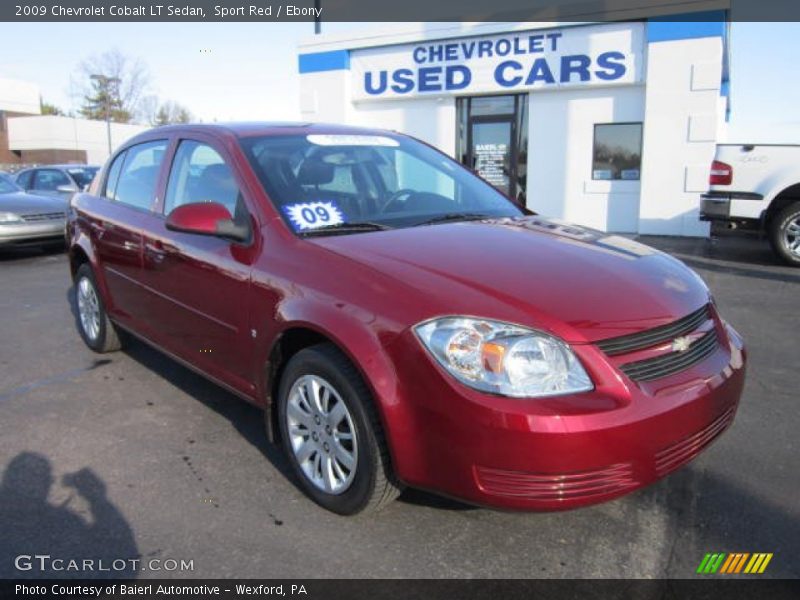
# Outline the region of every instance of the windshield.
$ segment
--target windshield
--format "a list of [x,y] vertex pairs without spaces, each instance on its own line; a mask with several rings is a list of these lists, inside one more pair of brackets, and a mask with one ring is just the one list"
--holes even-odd
[[100,168],[96,167],[71,167],[66,170],[82,190],[89,185]]
[[18,192],[22,189],[18,186],[10,179],[7,176],[0,174],[0,194],[4,194]]
[[487,183],[471,174],[451,159],[423,144],[409,138],[372,135],[302,135],[243,138],[241,143],[253,167],[277,209],[296,232],[325,234],[329,231],[369,231],[364,225],[372,225],[375,230],[419,225],[450,220],[487,217],[517,217],[524,212]]

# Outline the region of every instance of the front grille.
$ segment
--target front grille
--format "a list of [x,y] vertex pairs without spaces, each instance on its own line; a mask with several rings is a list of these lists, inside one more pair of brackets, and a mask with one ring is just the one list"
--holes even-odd
[[691,460],[707,447],[732,423],[735,413],[735,407],[732,407],[700,431],[658,452],[655,457],[655,467],[659,476],[663,476],[677,469]]
[[619,355],[654,346],[693,331],[710,318],[709,307],[706,305],[685,317],[666,325],[647,330],[639,333],[612,338],[600,341],[596,345],[609,356]]
[[507,470],[476,466],[474,470],[477,483],[481,489],[490,494],[501,496],[516,497],[544,501],[576,499],[621,492],[638,486],[630,463],[620,463],[596,470],[563,474],[546,474]]
[[688,349],[682,352],[675,351],[649,359],[624,364],[620,368],[632,381],[649,381],[676,373],[688,368],[706,358],[716,350],[719,344],[716,330],[712,329],[702,337],[693,342]]
[[49,213],[45,213],[27,214],[21,216],[22,220],[26,222],[36,222],[54,220],[60,220],[65,218],[66,213],[62,212],[53,212]]

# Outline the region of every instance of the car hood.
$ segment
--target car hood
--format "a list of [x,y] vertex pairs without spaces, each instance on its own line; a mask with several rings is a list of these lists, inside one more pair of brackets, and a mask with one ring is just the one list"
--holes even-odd
[[397,282],[398,300],[418,309],[412,317],[421,319],[448,314],[464,314],[519,323],[543,329],[574,343],[587,342],[643,331],[684,317],[709,301],[709,292],[701,279],[677,259],[627,238],[535,217],[495,219],[424,226],[380,232],[318,238],[313,241],[338,254],[368,266]]
[[25,214],[55,212],[66,212],[69,204],[63,199],[39,196],[22,192],[12,192],[14,193],[0,194],[0,212],[11,212],[21,214]]

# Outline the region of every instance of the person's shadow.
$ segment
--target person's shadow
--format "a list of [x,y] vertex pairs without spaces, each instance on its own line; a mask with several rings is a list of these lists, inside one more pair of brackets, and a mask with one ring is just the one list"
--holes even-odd
[[[50,460],[38,453],[22,452],[9,461],[0,484],[0,578],[136,578],[135,560],[139,555],[132,529],[120,512],[107,498],[105,485],[92,470],[86,468],[64,476],[62,480],[64,485],[74,490],[74,494],[59,506],[48,503],[48,496],[54,480]],[[90,520],[85,519],[68,506],[76,495],[81,497],[89,507]]]

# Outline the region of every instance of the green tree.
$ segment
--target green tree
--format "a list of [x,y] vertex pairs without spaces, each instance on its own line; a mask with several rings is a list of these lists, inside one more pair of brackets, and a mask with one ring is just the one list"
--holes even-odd
[[40,98],[40,110],[42,115],[51,115],[62,116],[65,114],[64,111],[57,106],[49,103]]
[[120,95],[118,79],[97,74],[91,81],[92,92],[84,96],[84,102],[79,112],[83,116],[88,119],[101,120],[108,118],[113,122],[124,123],[130,122],[133,117],[130,111],[125,109]]
[[106,120],[107,114],[111,121],[127,123],[141,116],[142,103],[150,86],[150,79],[146,66],[137,59],[129,57],[116,50],[112,50],[85,60],[79,65],[78,72],[81,100],[80,114],[87,119]]

